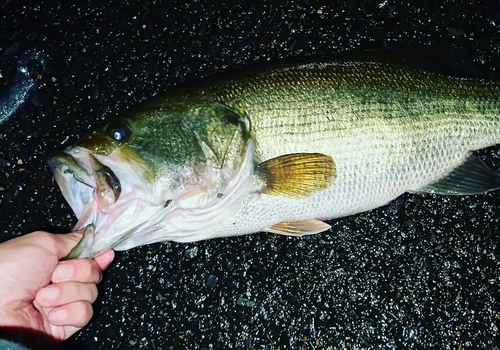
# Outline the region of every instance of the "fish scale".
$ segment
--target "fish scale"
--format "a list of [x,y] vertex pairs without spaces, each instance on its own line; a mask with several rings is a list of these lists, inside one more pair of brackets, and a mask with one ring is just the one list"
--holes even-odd
[[333,218],[350,215],[384,205],[404,192],[415,191],[439,179],[464,162],[469,152],[500,143],[500,102],[499,85],[495,82],[447,77],[379,63],[368,62],[355,64],[333,62],[302,67],[274,68],[272,74],[250,75],[220,83],[212,81],[200,89],[204,94],[233,108],[243,108],[250,118],[257,145],[256,152],[262,161],[288,153],[319,152],[332,156],[337,166],[338,176],[331,188],[305,199],[277,198],[258,193],[249,197],[236,217],[212,234],[216,236],[250,233],[276,222],[302,220],[312,217]]

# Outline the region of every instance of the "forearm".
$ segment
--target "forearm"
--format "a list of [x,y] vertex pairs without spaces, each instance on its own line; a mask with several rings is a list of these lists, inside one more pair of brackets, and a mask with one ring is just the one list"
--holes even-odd
[[[56,347],[58,341],[44,332],[37,331],[30,328],[11,326],[6,326],[0,325],[0,350],[41,350],[52,349]],[[11,342],[15,343],[14,347]]]
[[30,349],[25,347],[17,343],[16,343],[3,339],[0,338],[0,350],[32,350]]

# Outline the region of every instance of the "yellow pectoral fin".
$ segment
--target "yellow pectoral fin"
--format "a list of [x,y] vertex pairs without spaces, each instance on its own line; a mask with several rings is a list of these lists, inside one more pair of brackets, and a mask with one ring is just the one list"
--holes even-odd
[[328,230],[331,226],[319,220],[314,219],[305,220],[294,222],[284,222],[278,223],[274,225],[269,228],[264,229],[265,232],[268,232],[286,235],[297,236],[307,235],[319,233]]
[[327,155],[316,153],[298,153],[294,154],[289,154],[270,159],[260,164],[256,168],[256,175],[263,183],[262,192],[270,195],[283,196],[294,198],[308,197],[312,192],[325,189],[333,183],[336,177],[336,167],[333,158]]

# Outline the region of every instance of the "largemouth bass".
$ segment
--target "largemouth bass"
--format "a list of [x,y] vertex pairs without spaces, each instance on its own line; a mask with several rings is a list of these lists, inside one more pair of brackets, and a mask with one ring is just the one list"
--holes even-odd
[[471,152],[500,143],[500,83],[486,80],[457,78],[407,67],[397,63],[325,59],[321,61],[277,63],[251,71],[246,70],[214,76],[171,91],[127,111],[121,118],[93,128],[76,143],[49,161],[57,182],[79,220],[74,229],[85,230],[85,236],[69,257],[91,257],[108,248],[123,250],[150,243],[166,241],[189,242],[218,237],[248,234],[261,231],[292,235],[314,234],[327,230],[330,226],[321,220],[343,217],[382,206],[405,192],[428,192],[458,195],[476,194],[500,188],[500,175]]

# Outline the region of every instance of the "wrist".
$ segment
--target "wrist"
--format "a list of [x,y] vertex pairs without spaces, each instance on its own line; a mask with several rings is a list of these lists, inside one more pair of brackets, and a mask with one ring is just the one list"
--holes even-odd
[[10,325],[6,325],[2,316],[0,316],[1,323],[0,328],[0,339],[2,339],[16,343],[28,348],[28,349],[33,350],[52,349],[56,347],[58,341],[44,332],[34,330],[30,328],[16,326],[13,320],[4,319],[6,323],[10,321],[13,323]]
[[14,342],[0,338],[0,349],[15,350],[31,350],[24,346]]

